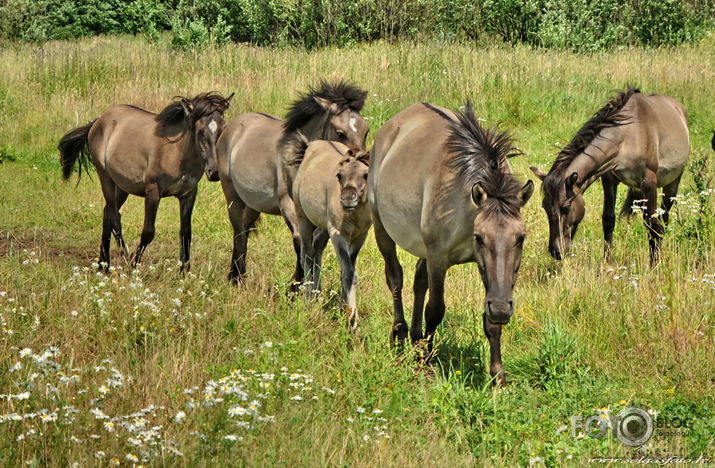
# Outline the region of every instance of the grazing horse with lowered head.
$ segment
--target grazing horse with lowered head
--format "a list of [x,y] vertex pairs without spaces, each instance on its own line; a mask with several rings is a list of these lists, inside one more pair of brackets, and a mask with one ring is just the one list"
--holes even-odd
[[[604,192],[602,222],[605,243],[604,248],[605,258],[610,259],[615,217],[617,184],[623,183],[630,188],[622,213],[628,213],[634,200],[643,197],[646,201],[643,216],[649,235],[651,265],[656,263],[664,229],[659,217],[667,224],[669,211],[676,195],[689,152],[689,136],[686,111],[680,102],[669,96],[642,93],[630,87],[613,98],[580,129],[572,140],[560,153],[547,174],[532,166],[532,170],[542,181],[543,201],[542,205],[548,217],[550,234],[549,253],[559,261],[568,251],[579,224],[585,215],[584,191],[600,177]],[[657,206],[657,190],[663,186],[663,196],[660,212]]]
[[[526,232],[520,211],[533,193],[533,184],[530,180],[523,185],[512,175],[507,158],[517,153],[509,133],[484,129],[476,119],[471,104],[467,101],[465,113],[458,113],[426,103],[416,104],[395,115],[378,132],[372,149],[368,183],[369,198],[378,247],[385,261],[386,280],[394,302],[394,322],[391,332],[392,340],[404,341],[409,329],[413,343],[423,339],[423,310],[429,352],[432,348],[433,336],[445,313],[444,284],[446,271],[453,265],[476,261],[485,289],[483,327],[490,344],[490,372],[495,384],[506,384],[501,357],[500,339],[502,326],[508,323],[514,312],[512,293],[520,264]],[[402,299],[403,273],[396,252],[396,244],[418,257],[414,281],[414,306],[410,330],[404,318]],[[429,300],[424,308],[425,295],[429,289]]]
[[228,207],[229,218],[233,228],[233,249],[229,275],[229,280],[234,283],[244,280],[246,269],[246,258],[248,235],[262,213],[282,216],[292,233],[297,260],[295,270],[291,279],[291,289],[295,290],[304,277],[300,257],[300,238],[295,210],[291,196],[293,179],[298,168],[286,162],[285,156],[295,139],[304,136],[309,142],[318,139],[337,141],[356,151],[364,149],[368,127],[360,113],[367,95],[366,92],[344,82],[330,83],[321,80],[319,87],[312,89],[293,103],[285,121],[264,113],[249,113],[241,115],[228,123],[217,144],[220,179]]
[[369,153],[365,151],[355,153],[339,142],[317,140],[309,144],[303,139],[294,156],[295,164],[300,166],[293,184],[293,196],[302,244],[301,249],[303,268],[306,275],[306,292],[308,298],[321,289],[320,274],[323,252],[329,238],[332,243],[341,267],[341,302],[346,307],[347,326],[352,329],[356,328],[359,320],[356,301],[357,276],[355,266],[357,258],[371,225],[371,216],[367,202],[367,180],[369,164]]
[[233,94],[227,98],[215,93],[198,94],[194,99],[181,98],[165,107],[158,115],[140,108],[128,105],[115,106],[95,120],[66,134],[59,143],[64,180],[71,176],[75,163],[79,164],[80,173],[91,164],[96,168],[105,200],[99,262],[108,271],[110,260],[110,238],[113,233],[123,256],[127,258],[127,250],[122,235],[120,210],[129,194],[145,198],[145,217],[139,245],[131,257],[132,268],[141,261],[142,254],[154,237],[156,216],[161,198],[171,196],[179,198],[181,219],[180,238],[181,270],[189,270],[191,235],[191,217],[198,189],[198,183],[204,172],[210,181],[218,181],[216,142],[224,126],[223,114],[229,106]]

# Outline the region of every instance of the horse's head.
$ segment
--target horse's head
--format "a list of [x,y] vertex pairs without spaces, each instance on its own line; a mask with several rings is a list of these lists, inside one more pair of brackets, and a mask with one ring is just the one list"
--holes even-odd
[[369,152],[363,151],[354,154],[352,150],[349,150],[345,157],[341,161],[337,176],[340,186],[340,199],[342,208],[347,211],[351,211],[367,201],[367,181],[369,166]]
[[355,152],[364,150],[368,131],[367,123],[358,110],[349,106],[342,106],[325,98],[315,96],[314,98],[326,114],[326,118],[322,133],[322,139],[327,140],[340,142]]
[[525,224],[520,215],[520,209],[527,203],[533,192],[533,182],[529,181],[523,186],[510,183],[510,193],[502,193],[497,196],[490,196],[481,183],[474,184],[471,191],[472,200],[479,210],[474,222],[474,250],[480,274],[486,291],[485,312],[487,319],[494,324],[507,324],[514,312],[512,292],[520,265],[526,232]]
[[330,82],[321,79],[318,87],[311,88],[308,93],[301,95],[290,107],[284,126],[284,135],[288,136],[300,131],[310,141],[319,139],[340,142],[356,153],[365,149],[368,126],[360,113],[367,97],[367,92],[356,87],[344,81]]
[[230,102],[234,95],[233,92],[227,99],[220,95],[207,93],[199,95],[190,100],[182,98],[181,102],[189,123],[189,128],[193,135],[200,154],[205,166],[205,173],[209,181],[219,181],[218,164],[216,153],[216,143],[224,127],[224,120],[223,115],[226,109],[230,106]]
[[578,173],[574,172],[564,178],[557,173],[545,174],[537,168],[531,167],[532,171],[542,180],[543,194],[542,206],[546,213],[549,224],[549,251],[554,259],[561,260],[568,252],[578,227],[585,214],[585,204],[581,187],[578,183]]

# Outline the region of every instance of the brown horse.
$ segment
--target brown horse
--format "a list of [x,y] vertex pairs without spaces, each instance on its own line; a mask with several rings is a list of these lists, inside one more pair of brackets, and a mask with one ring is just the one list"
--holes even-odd
[[[410,335],[414,343],[423,339],[422,320],[424,310],[428,348],[431,352],[433,336],[445,313],[444,282],[447,269],[453,265],[476,261],[486,292],[483,317],[484,331],[490,342],[491,357],[490,372],[495,384],[506,383],[501,359],[500,340],[502,326],[509,321],[514,312],[512,293],[520,263],[526,233],[520,210],[534,192],[531,180],[523,186],[511,173],[507,159],[516,153],[510,135],[495,129],[485,130],[478,122],[469,103],[464,114],[423,103],[411,106],[390,119],[377,133],[372,152],[368,188],[377,244],[386,264],[386,279],[394,301],[394,322],[391,332],[392,340],[404,341],[409,331],[404,317],[402,299],[403,273],[396,252],[396,244],[418,257],[414,282],[414,305]],[[425,295],[429,288],[429,300],[424,308]]]
[[100,266],[108,270],[110,261],[110,239],[112,232],[123,256],[127,257],[126,245],[122,237],[120,209],[130,194],[145,198],[145,217],[140,242],[131,259],[131,267],[139,263],[146,246],[154,239],[155,221],[160,199],[171,195],[179,198],[181,219],[180,238],[180,257],[183,271],[190,269],[191,217],[197,193],[199,180],[204,172],[209,180],[218,181],[216,142],[224,126],[223,113],[229,106],[233,94],[227,98],[215,93],[205,93],[190,99],[181,98],[165,107],[158,115],[131,105],[115,106],[94,121],[67,134],[60,140],[59,147],[64,179],[70,178],[75,163],[79,164],[80,173],[92,163],[97,171],[105,201],[100,252]]
[[[646,198],[646,205],[643,215],[649,234],[651,264],[656,262],[664,230],[660,217],[666,222],[689,154],[689,137],[686,111],[678,101],[669,96],[641,94],[637,89],[629,88],[613,98],[580,129],[572,141],[560,152],[547,175],[533,166],[532,171],[542,180],[543,206],[548,218],[550,232],[549,251],[555,259],[560,260],[570,248],[570,244],[585,213],[583,194],[590,185],[600,178],[603,186],[604,198],[602,221],[605,244],[604,250],[606,258],[610,259],[613,232],[615,224],[615,206],[617,186],[621,182],[631,187],[623,212],[628,214],[634,199]],[[663,186],[662,210],[657,211],[657,190]]]
[[308,144],[304,141],[296,152],[293,163],[300,166],[293,184],[293,196],[302,244],[301,251],[303,266],[306,276],[306,297],[311,298],[315,290],[320,291],[320,273],[323,252],[329,238],[332,243],[341,267],[342,301],[346,308],[347,323],[349,328],[356,328],[359,320],[356,301],[357,276],[355,266],[358,255],[371,225],[371,216],[367,201],[367,184],[369,153],[364,151],[355,154],[342,143],[318,140]]
[[285,148],[290,148],[295,138],[302,134],[310,141],[317,139],[339,141],[355,151],[364,149],[368,128],[360,113],[367,95],[365,91],[343,82],[333,84],[322,81],[319,87],[311,90],[293,103],[285,122],[273,116],[261,113],[249,113],[241,115],[228,123],[217,144],[220,179],[227,203],[229,216],[233,229],[233,250],[229,275],[229,280],[233,282],[243,281],[246,271],[246,256],[248,236],[261,213],[282,215],[292,233],[297,259],[291,282],[291,289],[295,290],[296,285],[302,281],[303,273],[300,257],[300,239],[294,205],[291,197],[292,181],[298,168],[289,164],[284,159]]

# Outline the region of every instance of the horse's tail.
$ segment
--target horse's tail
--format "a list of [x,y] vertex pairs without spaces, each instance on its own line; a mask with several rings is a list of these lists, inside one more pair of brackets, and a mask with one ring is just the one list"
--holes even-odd
[[635,214],[633,207],[634,202],[646,198],[641,190],[629,187],[625,201],[620,212],[620,216],[628,218]]
[[79,164],[79,177],[81,177],[83,169],[86,173],[93,163],[90,154],[88,144],[88,135],[91,128],[97,120],[94,120],[86,125],[75,129],[71,131],[62,137],[58,145],[60,153],[60,160],[62,167],[63,178],[66,180],[71,177],[75,163]]

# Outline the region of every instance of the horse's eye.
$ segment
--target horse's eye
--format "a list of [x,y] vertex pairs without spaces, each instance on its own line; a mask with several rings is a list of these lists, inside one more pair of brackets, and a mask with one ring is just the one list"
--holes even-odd
[[337,134],[338,139],[343,140],[345,140],[347,138],[345,133],[341,131],[338,131]]
[[481,235],[476,234],[474,237],[476,242],[479,247],[484,247],[484,240]]
[[516,241],[516,245],[518,246],[522,246],[525,240],[526,236],[527,235],[523,234],[519,236],[518,236]]

